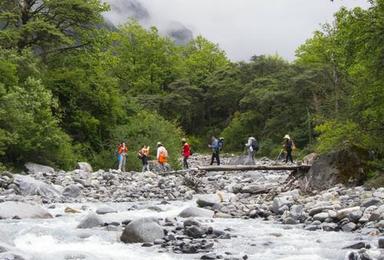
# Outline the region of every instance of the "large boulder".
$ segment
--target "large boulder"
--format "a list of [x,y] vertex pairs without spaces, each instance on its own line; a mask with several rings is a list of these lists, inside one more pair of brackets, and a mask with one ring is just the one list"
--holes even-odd
[[70,197],[75,198],[80,196],[81,194],[81,190],[79,186],[74,184],[72,184],[65,187],[62,194],[66,197]]
[[328,189],[335,186],[336,184],[340,183],[351,186],[357,185],[361,185],[364,181],[366,177],[363,170],[363,166],[361,160],[361,156],[356,152],[348,150],[343,150],[320,155],[318,159],[313,162],[313,164],[308,173],[305,177],[308,181],[309,187],[313,189],[322,190]]
[[216,194],[206,194],[202,195],[199,195],[196,201],[196,202],[198,206],[203,208],[206,207],[220,207],[220,203],[222,202],[220,196]]
[[94,213],[90,213],[81,220],[77,227],[78,228],[84,229],[88,228],[92,228],[97,227],[103,224],[104,223],[100,217]]
[[0,219],[15,218],[22,218],[20,219],[27,218],[52,218],[52,215],[46,210],[40,206],[39,205],[21,202],[11,201],[8,201],[0,203]]
[[89,163],[85,162],[78,162],[77,165],[77,169],[81,170],[85,172],[92,173],[93,171],[92,167]]
[[122,242],[127,243],[135,243],[152,242],[156,240],[156,239],[160,239],[164,237],[164,233],[163,229],[155,218],[141,218],[133,221],[128,224],[125,228],[120,238]]
[[20,191],[24,196],[31,195],[38,195],[44,198],[49,199],[54,199],[59,198],[61,197],[61,193],[51,185],[35,179],[28,176],[20,175],[15,175],[14,179],[14,183],[19,187]]
[[199,217],[212,218],[214,215],[214,211],[206,209],[195,207],[189,207],[180,212],[179,217],[185,218],[194,217]]
[[51,174],[55,172],[54,168],[47,166],[39,164],[29,162],[24,165],[27,171],[27,173],[32,174],[47,173]]

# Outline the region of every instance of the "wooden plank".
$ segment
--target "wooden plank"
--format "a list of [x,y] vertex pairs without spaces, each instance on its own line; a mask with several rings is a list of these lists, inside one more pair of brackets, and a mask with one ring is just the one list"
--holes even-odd
[[301,165],[297,166],[287,165],[275,165],[271,166],[263,165],[221,165],[219,166],[200,166],[199,165],[198,170],[205,171],[248,171],[267,170],[271,171],[280,170],[285,170],[289,171],[298,170],[308,171],[311,167],[308,165]]

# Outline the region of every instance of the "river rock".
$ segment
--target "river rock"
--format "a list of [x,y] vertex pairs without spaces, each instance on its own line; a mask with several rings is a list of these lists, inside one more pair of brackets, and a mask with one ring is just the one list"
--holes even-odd
[[348,216],[349,220],[356,223],[357,222],[358,222],[361,217],[362,217],[363,213],[360,209],[358,210],[356,210],[349,213]]
[[127,243],[134,243],[153,242],[158,239],[162,239],[164,236],[164,231],[155,218],[141,218],[133,221],[128,224],[125,228],[120,238],[122,242]]
[[371,198],[364,200],[361,204],[361,206],[366,208],[372,206],[380,204],[382,204],[382,200],[378,198]]
[[360,211],[360,207],[358,205],[357,207],[347,208],[342,209],[338,211],[337,212],[336,218],[340,220],[345,218],[350,214],[353,212],[358,211]]
[[77,227],[78,228],[84,229],[88,228],[92,228],[100,226],[104,223],[100,217],[94,213],[90,213],[82,219]]
[[313,216],[319,213],[330,210],[332,210],[335,208],[332,206],[319,206],[315,207],[311,209],[310,209],[308,214],[311,216]]
[[243,186],[240,191],[242,193],[259,194],[267,193],[272,189],[269,187],[258,185],[245,185],[247,186]]
[[284,196],[286,197],[275,197],[273,201],[272,207],[272,211],[277,214],[281,214],[284,212],[284,206],[286,206],[285,208],[289,208],[293,203],[292,198],[290,197]]
[[77,165],[77,169],[81,170],[85,172],[92,173],[93,171],[92,167],[89,163],[85,162],[78,162]]
[[66,186],[63,191],[63,196],[75,198],[80,196],[81,194],[81,190],[79,186],[74,184],[73,184]]
[[319,213],[313,216],[313,219],[316,220],[323,222],[329,217],[329,214],[326,212],[322,212],[320,213]]
[[47,166],[39,164],[29,162],[24,165],[27,171],[27,173],[32,174],[38,174],[47,173],[51,174],[55,172],[54,168]]
[[179,217],[185,218],[194,217],[212,218],[214,215],[214,211],[206,209],[194,207],[189,207],[180,212]]
[[356,229],[356,224],[352,222],[350,222],[342,226],[342,230],[345,232],[351,232]]
[[18,187],[23,196],[30,195],[38,195],[44,198],[49,199],[59,198],[61,197],[61,193],[51,185],[35,179],[29,176],[17,175],[15,175],[14,182]]
[[103,206],[99,208],[96,211],[96,213],[102,215],[112,213],[117,213],[117,209],[116,211],[114,208],[107,206]]
[[190,237],[195,238],[199,238],[203,237],[206,233],[206,230],[201,226],[192,225],[190,226],[185,227],[184,232],[184,234]]
[[293,205],[290,210],[290,215],[294,220],[298,220],[300,221],[305,219],[304,206],[302,205]]
[[15,217],[23,219],[26,218],[52,218],[52,215],[47,211],[43,208],[38,205],[28,203],[12,201],[8,201],[0,203],[0,219],[3,218],[5,219],[10,218],[15,218]]
[[308,180],[308,184],[310,188],[320,190],[328,189],[334,186],[339,183],[350,185],[355,185],[362,184],[365,179],[365,175],[363,173],[363,169],[360,157],[356,152],[348,150],[341,150],[322,155],[319,156],[317,160],[315,160],[306,177]]
[[220,197],[216,194],[207,194],[205,195],[201,195],[198,197],[196,202],[199,207],[219,207],[221,202],[221,201]]

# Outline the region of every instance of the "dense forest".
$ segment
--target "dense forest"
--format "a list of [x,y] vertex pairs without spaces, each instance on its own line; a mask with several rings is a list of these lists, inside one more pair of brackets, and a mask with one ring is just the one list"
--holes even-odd
[[160,35],[155,27],[145,28],[133,20],[117,28],[111,28],[104,23],[102,13],[108,10],[108,5],[96,0],[0,1],[0,168],[18,167],[28,160],[67,169],[73,167],[76,161],[83,160],[89,161],[97,168],[110,168],[115,162],[116,145],[123,140],[129,145],[128,168],[137,167],[136,151],[144,144],[150,145],[153,151],[157,141],[162,141],[169,150],[174,167],[180,152],[180,139],[187,135],[195,150],[204,152],[211,135],[225,136],[225,152],[242,152],[247,137],[253,134],[261,143],[259,155],[276,156],[281,147],[282,137],[288,132],[293,138],[298,148],[298,155],[314,151],[321,153],[342,148],[357,148],[370,154],[372,172],[383,170],[384,140],[384,0],[371,1],[371,7],[367,9],[356,8],[352,10],[342,9],[336,13],[332,24],[325,24],[297,49],[295,62],[289,62],[278,56],[252,56],[248,62],[231,62],[218,45],[199,35],[186,45],[177,45],[170,39]]

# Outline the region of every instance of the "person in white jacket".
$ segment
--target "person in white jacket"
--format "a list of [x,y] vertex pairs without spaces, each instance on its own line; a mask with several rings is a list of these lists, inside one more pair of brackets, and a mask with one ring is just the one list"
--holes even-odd
[[257,153],[258,148],[258,144],[256,138],[251,136],[251,137],[248,138],[248,142],[245,144],[247,151],[247,156],[248,154],[245,164],[255,164],[255,160],[254,159],[256,151]]

